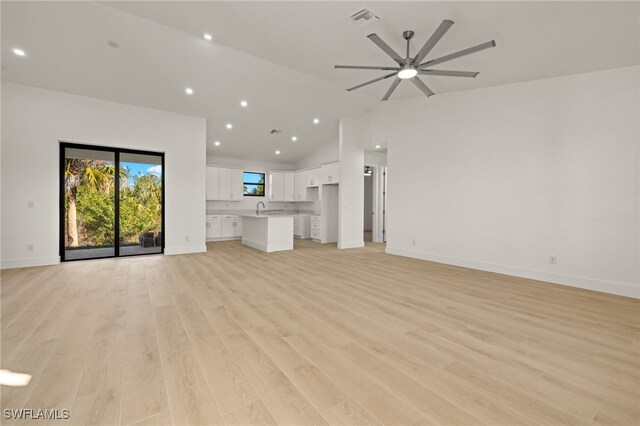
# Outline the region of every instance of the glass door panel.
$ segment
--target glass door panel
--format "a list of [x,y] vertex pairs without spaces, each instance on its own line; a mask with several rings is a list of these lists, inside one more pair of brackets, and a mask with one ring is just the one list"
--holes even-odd
[[119,177],[120,182],[119,191],[119,256],[125,256],[163,252],[163,167],[163,159],[161,155],[120,152],[119,157],[120,170]]
[[72,260],[109,257],[115,256],[115,153],[101,150],[69,148],[63,148],[63,198],[63,204],[61,213],[63,217],[63,260]]

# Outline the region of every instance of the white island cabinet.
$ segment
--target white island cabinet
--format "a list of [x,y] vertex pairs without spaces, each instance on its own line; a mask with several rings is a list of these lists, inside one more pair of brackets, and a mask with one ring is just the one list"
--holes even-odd
[[242,244],[267,252],[293,250],[293,216],[289,215],[252,215],[243,215],[243,221]]

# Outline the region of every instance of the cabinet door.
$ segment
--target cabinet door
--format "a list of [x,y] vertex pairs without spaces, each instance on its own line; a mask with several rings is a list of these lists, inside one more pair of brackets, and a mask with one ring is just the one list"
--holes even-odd
[[295,201],[303,201],[306,197],[306,171],[295,172],[294,185],[295,183]]
[[206,200],[216,200],[220,198],[220,179],[219,168],[215,167],[206,167]]
[[231,190],[232,186],[231,179],[231,169],[223,168],[219,168],[219,199],[224,200],[231,200]]
[[315,187],[319,186],[319,169],[313,169],[307,171],[307,187]]
[[340,167],[339,163],[335,163],[323,166],[321,172],[322,176],[322,183],[325,184],[339,183]]
[[224,237],[233,237],[234,235],[234,220],[232,219],[223,219],[221,223],[221,236]]
[[207,222],[206,237],[207,239],[214,238],[220,238],[221,236],[221,222],[219,218],[215,219],[211,218],[207,218]]
[[233,169],[231,171],[231,200],[242,200],[243,194],[243,170]]
[[284,175],[284,201],[295,201],[295,174],[292,172],[285,172]]
[[242,237],[242,228],[243,222],[242,218],[240,218],[235,220],[234,236],[237,237]]
[[339,163],[335,163],[331,165],[330,170],[331,174],[329,176],[329,183],[339,183],[340,179],[340,165]]
[[285,174],[281,172],[270,172],[270,187],[269,191],[270,197],[270,201],[285,201]]

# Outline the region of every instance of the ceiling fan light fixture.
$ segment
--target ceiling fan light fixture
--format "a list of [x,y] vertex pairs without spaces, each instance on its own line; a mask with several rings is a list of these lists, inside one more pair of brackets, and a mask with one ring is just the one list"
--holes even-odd
[[409,79],[415,77],[418,73],[417,69],[413,67],[405,67],[398,72],[397,77],[401,79]]

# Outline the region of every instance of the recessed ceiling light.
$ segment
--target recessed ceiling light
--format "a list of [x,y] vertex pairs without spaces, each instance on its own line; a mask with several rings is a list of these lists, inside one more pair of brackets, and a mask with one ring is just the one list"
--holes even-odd
[[192,95],[194,92],[192,88],[188,87],[185,89],[185,93],[189,95]]
[[233,127],[234,126],[230,123],[227,123],[226,126],[227,129],[232,129]]
[[19,56],[25,56],[25,52],[22,49],[16,48],[13,49],[14,54],[18,55]]
[[380,149],[380,145],[375,145],[375,149]]
[[205,40],[211,41],[212,39],[212,35],[208,33],[205,33],[203,36]]
[[295,142],[296,140],[297,142],[297,136],[292,136],[291,140]]
[[314,124],[318,124],[319,123],[319,119],[318,118],[314,118],[313,121]]
[[214,141],[214,145],[216,146],[220,146],[222,144],[218,141]]
[[246,107],[248,106],[248,102],[244,100],[243,99],[240,103],[240,104],[242,107]]
[[276,150],[275,153],[276,155],[280,155],[280,151],[278,150]]

